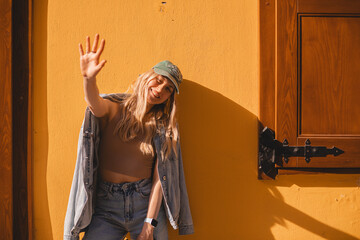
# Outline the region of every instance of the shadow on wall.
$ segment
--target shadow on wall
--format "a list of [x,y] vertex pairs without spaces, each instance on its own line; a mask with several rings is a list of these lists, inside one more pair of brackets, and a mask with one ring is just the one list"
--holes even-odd
[[[182,84],[178,102],[182,151],[187,185],[194,222],[195,234],[191,236],[180,236],[169,227],[170,239],[250,239],[270,240],[275,238],[271,231],[272,227],[277,224],[287,228],[285,220],[293,223],[317,235],[330,239],[358,239],[346,233],[333,228],[321,222],[285,203],[284,199],[276,187],[277,183],[273,181],[263,181],[257,180],[258,119],[255,115],[231,100],[218,93],[186,79]],[[281,185],[290,185],[290,182],[282,181]]]

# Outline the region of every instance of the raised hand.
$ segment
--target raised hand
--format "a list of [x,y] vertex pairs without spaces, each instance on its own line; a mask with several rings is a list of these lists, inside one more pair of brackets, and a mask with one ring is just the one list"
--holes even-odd
[[96,77],[96,76],[106,63],[106,60],[103,60],[99,63],[100,56],[103,51],[105,43],[104,39],[101,40],[100,46],[97,50],[99,38],[99,34],[95,34],[95,39],[93,43],[92,49],[90,52],[90,38],[88,35],[86,38],[86,53],[84,54],[83,48],[80,42],[79,44],[80,60],[80,66],[81,74],[82,74],[84,78],[91,79]]

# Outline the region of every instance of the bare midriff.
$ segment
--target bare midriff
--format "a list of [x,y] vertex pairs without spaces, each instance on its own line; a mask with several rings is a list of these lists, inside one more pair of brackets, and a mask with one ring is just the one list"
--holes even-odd
[[124,141],[116,134],[114,134],[114,130],[120,118],[120,104],[116,111],[100,119],[101,134],[99,150],[100,177],[105,181],[115,183],[132,182],[151,177],[154,161],[154,157],[151,155],[145,154],[140,150],[140,146],[143,140],[143,136],[139,136],[129,141]]
[[140,180],[143,178],[135,177],[131,176],[115,172],[102,168],[100,168],[100,172],[102,180],[107,182],[116,183],[131,182],[135,182]]

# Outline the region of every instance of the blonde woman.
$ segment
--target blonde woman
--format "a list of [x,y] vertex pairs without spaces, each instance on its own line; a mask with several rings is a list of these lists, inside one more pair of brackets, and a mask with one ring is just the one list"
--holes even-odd
[[179,85],[183,79],[179,68],[169,61],[161,61],[148,71],[140,75],[132,85],[133,92],[129,94],[114,94],[99,96],[99,92],[96,82],[96,76],[107,62],[99,59],[106,43],[103,38],[98,48],[99,36],[97,33],[90,51],[90,38],[86,38],[86,52],[79,43],[81,73],[84,79],[85,99],[88,105],[79,138],[78,153],[65,221],[64,232],[64,239],[78,239],[80,232],[85,232],[84,239],[88,240],[97,239],[108,240],[123,239],[129,231],[131,239],[144,240],[168,240],[167,229],[167,218],[174,229],[179,229],[179,234],[193,234],[193,225],[185,183],[176,118],[175,92],[179,93]]

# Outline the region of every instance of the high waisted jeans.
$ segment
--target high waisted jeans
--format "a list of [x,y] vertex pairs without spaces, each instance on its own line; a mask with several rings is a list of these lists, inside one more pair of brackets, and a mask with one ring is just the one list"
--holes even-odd
[[[95,213],[93,214],[91,222],[87,229],[83,240],[116,240],[123,239],[129,231],[132,240],[135,240],[141,232],[147,213],[150,193],[152,184],[151,179],[142,179],[142,180],[135,182],[117,184],[101,181],[99,181],[97,191]],[[167,219],[163,204],[162,204],[157,218],[158,224],[154,231],[154,240],[168,240],[167,225]]]

